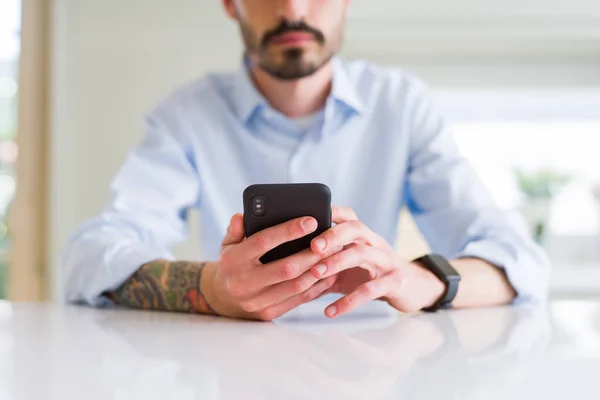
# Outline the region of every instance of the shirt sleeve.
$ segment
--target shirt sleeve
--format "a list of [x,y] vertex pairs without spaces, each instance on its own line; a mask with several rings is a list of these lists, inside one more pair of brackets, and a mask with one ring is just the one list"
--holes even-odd
[[147,118],[145,135],[138,147],[131,152],[125,164],[118,173],[112,183],[113,200],[101,215],[83,224],[70,238],[62,257],[62,281],[64,297],[70,302],[84,302],[94,306],[100,306],[112,304],[102,293],[117,288],[145,263],[157,259],[173,259],[170,249],[176,244],[182,242],[188,236],[187,209],[199,203],[200,181],[192,159],[186,153],[185,147],[169,128],[166,119],[154,115]]
[[502,210],[498,207],[470,164],[460,153],[448,127],[435,110],[430,101],[431,97],[425,88],[413,92],[408,101],[412,132],[406,188],[407,204],[419,228],[429,243],[432,251],[451,259],[470,257],[482,259],[504,270],[518,296],[517,301],[543,302],[547,295],[550,265],[546,254],[532,239],[520,214]]

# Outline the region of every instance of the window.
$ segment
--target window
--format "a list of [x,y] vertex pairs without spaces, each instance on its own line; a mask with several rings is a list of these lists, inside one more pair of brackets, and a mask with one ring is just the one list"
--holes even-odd
[[463,153],[472,163],[500,206],[506,209],[518,209],[524,214],[532,234],[545,246],[553,262],[553,290],[558,291],[600,290],[600,194],[600,170],[598,166],[598,150],[600,143],[600,90],[541,90],[529,92],[484,91],[438,91],[438,100],[443,111],[453,126],[456,139]]
[[17,79],[19,50],[20,0],[3,0],[0,4],[0,298],[4,298],[5,280],[8,264],[8,256],[9,236],[7,220],[10,205],[15,189],[15,172],[14,168],[17,156],[17,146],[15,141],[17,113]]

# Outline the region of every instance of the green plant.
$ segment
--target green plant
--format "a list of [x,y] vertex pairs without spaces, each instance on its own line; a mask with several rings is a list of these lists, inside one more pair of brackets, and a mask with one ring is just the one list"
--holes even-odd
[[593,182],[590,186],[590,191],[594,198],[600,203],[600,181],[595,181],[597,182]]
[[5,290],[6,286],[7,273],[8,267],[7,263],[0,260],[0,300],[5,298],[6,296]]
[[0,128],[0,140],[4,140],[11,139],[15,137],[15,131],[14,127],[11,126],[11,127]]
[[[8,235],[3,235],[5,236],[0,236],[0,300],[5,298],[6,279],[8,267]],[[2,222],[0,219],[0,225]]]
[[10,236],[8,231],[6,228],[8,224],[8,220],[10,208],[10,204],[8,208],[4,213],[0,212],[0,299],[4,299],[6,294],[7,276],[9,266],[8,265],[8,256],[10,244]]
[[550,168],[544,168],[529,172],[516,168],[515,170],[515,174],[519,188],[522,194],[529,199],[553,199],[559,191],[571,181],[572,177],[567,174],[559,172]]

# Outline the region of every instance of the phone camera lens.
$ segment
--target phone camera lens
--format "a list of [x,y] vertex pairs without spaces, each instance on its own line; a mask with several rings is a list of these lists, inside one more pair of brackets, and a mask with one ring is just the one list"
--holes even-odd
[[262,196],[254,196],[251,203],[252,209],[252,214],[256,216],[264,216],[266,213],[266,198]]

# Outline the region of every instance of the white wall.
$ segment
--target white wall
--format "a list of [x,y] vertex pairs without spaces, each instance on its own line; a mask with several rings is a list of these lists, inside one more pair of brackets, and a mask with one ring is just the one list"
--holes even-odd
[[348,23],[348,33],[346,37],[346,52],[351,55],[365,57],[389,64],[398,64],[417,73],[435,86],[460,87],[496,86],[501,87],[564,87],[600,85],[600,1],[594,0],[455,0],[451,1],[435,0],[355,0]]
[[[64,246],[67,237],[80,222],[100,212],[107,202],[109,182],[125,158],[127,151],[141,138],[143,117],[163,96],[182,83],[198,78],[208,71],[237,68],[240,58],[240,45],[236,26],[228,21],[218,0],[54,0],[54,51],[53,126],[51,168],[50,256],[53,271],[58,271],[59,254]],[[191,243],[179,251],[183,254],[198,253]]]

